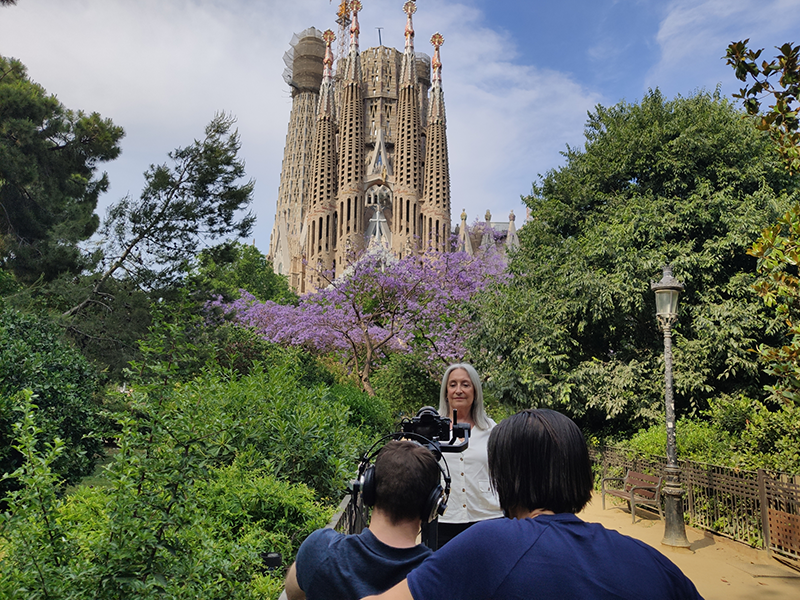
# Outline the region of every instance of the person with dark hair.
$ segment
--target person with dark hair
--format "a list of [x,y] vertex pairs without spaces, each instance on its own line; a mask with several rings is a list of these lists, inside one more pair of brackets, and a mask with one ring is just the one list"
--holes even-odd
[[469,445],[466,450],[454,455],[451,460],[451,471],[452,483],[447,512],[438,519],[438,547],[442,547],[455,536],[479,521],[502,517],[497,497],[490,484],[487,454],[487,445],[490,433],[496,424],[485,412],[481,382],[477,371],[468,363],[457,363],[449,366],[444,373],[440,390],[439,415],[452,419],[453,408],[457,410],[457,421],[471,425]]
[[374,506],[368,528],[358,535],[345,535],[328,528],[315,531],[301,545],[295,562],[288,571],[285,586],[286,597],[290,600],[337,598],[347,600],[384,591],[401,580],[431,554],[431,550],[417,541],[423,518],[428,519],[432,495],[439,485],[441,472],[433,453],[425,447],[410,441],[390,441],[377,453],[372,474],[374,486]]
[[478,523],[427,559],[404,580],[383,594],[368,597],[377,600],[416,600],[449,598],[470,599],[533,599],[552,600],[566,598],[632,600],[642,598],[641,582],[647,581],[647,598],[658,600],[692,600],[700,597],[693,583],[668,559],[652,547],[595,523],[585,523],[575,515],[591,500],[592,477],[588,450],[582,433],[571,419],[552,410],[537,409],[523,411],[503,421],[491,433],[488,449],[490,475],[507,518]]

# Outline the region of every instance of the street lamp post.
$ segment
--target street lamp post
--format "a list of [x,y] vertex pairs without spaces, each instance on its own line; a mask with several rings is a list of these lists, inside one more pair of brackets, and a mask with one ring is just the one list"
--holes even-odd
[[665,503],[665,532],[661,544],[677,547],[689,547],[690,544],[686,536],[683,515],[682,498],[683,492],[680,481],[681,471],[677,463],[675,427],[675,415],[673,390],[671,326],[677,321],[677,310],[678,296],[685,286],[673,276],[671,265],[665,265],[662,278],[658,283],[651,283],[651,288],[656,294],[656,312],[659,323],[664,333],[665,377],[665,395],[667,442],[666,451],[667,455],[666,476],[663,492]]

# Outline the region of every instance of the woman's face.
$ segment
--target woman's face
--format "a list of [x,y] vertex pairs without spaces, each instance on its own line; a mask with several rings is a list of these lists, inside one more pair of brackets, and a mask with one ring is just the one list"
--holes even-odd
[[[456,408],[459,421],[471,417],[471,411],[475,396],[475,391],[468,373],[464,369],[458,368],[450,372],[447,383],[447,398],[451,411]],[[447,417],[453,417],[450,413]]]

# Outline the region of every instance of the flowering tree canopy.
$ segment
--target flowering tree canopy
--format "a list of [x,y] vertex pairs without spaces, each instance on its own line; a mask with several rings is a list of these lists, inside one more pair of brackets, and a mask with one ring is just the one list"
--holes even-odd
[[302,296],[297,307],[259,301],[244,292],[242,298],[230,303],[211,303],[232,315],[235,322],[253,328],[266,339],[279,344],[301,346],[316,352],[341,352],[359,375],[364,389],[370,394],[374,393],[369,378],[375,360],[389,352],[418,352],[430,363],[461,361],[465,352],[465,340],[473,330],[475,324],[466,302],[490,283],[504,277],[505,257],[495,252],[474,258],[463,252],[426,254],[421,257],[410,256],[399,259],[378,252],[365,254],[353,262],[344,273],[317,292]]

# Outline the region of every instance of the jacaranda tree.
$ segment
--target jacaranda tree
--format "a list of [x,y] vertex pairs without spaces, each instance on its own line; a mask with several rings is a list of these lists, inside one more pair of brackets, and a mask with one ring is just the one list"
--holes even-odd
[[257,302],[253,296],[244,294],[241,300],[230,303],[217,302],[211,306],[231,314],[236,323],[256,329],[265,339],[276,343],[303,347],[319,352],[340,352],[358,375],[364,390],[374,395],[370,379],[375,362],[390,352],[420,353],[431,363],[445,363],[463,359],[466,352],[465,341],[475,328],[475,321],[469,307],[469,300],[491,282],[504,277],[505,257],[495,252],[477,258],[464,253],[428,253],[421,257],[408,256],[398,260],[379,252],[366,254],[353,261],[349,268],[325,288],[302,297],[297,306],[280,305],[273,302]]

